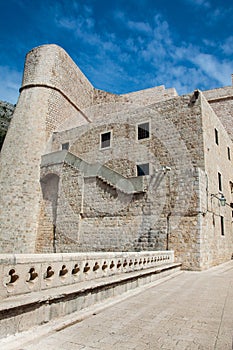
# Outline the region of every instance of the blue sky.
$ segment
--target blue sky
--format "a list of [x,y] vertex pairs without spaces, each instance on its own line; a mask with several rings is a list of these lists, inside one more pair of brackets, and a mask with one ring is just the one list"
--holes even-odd
[[165,84],[166,88],[175,87],[179,94],[185,94],[197,88],[204,90],[222,86],[231,85],[231,75],[233,71],[233,0],[84,0],[0,0],[1,9],[0,30],[0,99],[16,103],[18,96],[18,90],[21,84],[25,54],[34,47],[45,44],[54,43],[63,47],[68,53],[95,87],[114,93],[125,93]]

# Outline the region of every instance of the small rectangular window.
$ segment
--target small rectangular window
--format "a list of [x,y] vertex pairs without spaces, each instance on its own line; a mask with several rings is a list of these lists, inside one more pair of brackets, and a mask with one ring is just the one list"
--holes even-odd
[[232,195],[233,193],[233,182],[231,181],[229,183],[230,187],[230,191]]
[[150,136],[149,126],[150,126],[149,122],[145,122],[145,123],[138,124],[138,140],[145,139],[145,138],[149,138]]
[[218,188],[221,193],[222,191],[222,174],[218,173]]
[[233,203],[230,203],[230,207],[232,208],[232,219],[233,217]]
[[62,150],[69,150],[69,142],[65,142],[67,143],[63,143],[62,146]]
[[227,149],[228,159],[231,160],[231,155],[230,148],[228,146]]
[[215,129],[215,142],[218,146],[219,142],[218,135],[218,131],[219,130]]
[[221,226],[221,235],[224,236],[224,217],[222,216],[220,216]]
[[146,164],[141,164],[137,165],[137,176],[142,176],[149,175],[149,163],[144,163]]
[[111,145],[111,131],[103,133],[100,136],[100,145],[101,149],[105,148],[109,148]]
[[222,178],[221,173],[218,172],[218,181],[219,191],[222,191]]

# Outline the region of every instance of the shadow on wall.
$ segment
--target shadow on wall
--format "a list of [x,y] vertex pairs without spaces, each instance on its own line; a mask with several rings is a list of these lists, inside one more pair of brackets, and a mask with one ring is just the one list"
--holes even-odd
[[57,209],[58,193],[59,183],[59,176],[55,174],[51,173],[44,176],[41,180],[41,186],[43,197],[43,199],[46,204],[45,206],[47,210],[47,215],[50,216],[51,224],[53,227],[53,249],[55,253],[56,251],[56,231]]
[[15,105],[13,105],[7,102],[0,101],[0,152],[9,126],[15,107]]
[[2,132],[2,129],[0,132],[0,152],[2,147],[5,137],[6,133],[7,132]]

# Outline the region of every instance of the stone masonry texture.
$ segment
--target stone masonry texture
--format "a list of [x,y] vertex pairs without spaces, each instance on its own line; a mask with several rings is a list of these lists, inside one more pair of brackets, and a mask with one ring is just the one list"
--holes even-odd
[[[232,154],[233,86],[204,92],[196,91],[179,97],[174,89],[167,89],[162,86],[123,95],[115,95],[94,88],[63,49],[55,45],[46,45],[31,50],[26,57],[24,75],[19,100],[1,152],[0,177],[0,219],[1,251],[7,253],[29,253],[106,251],[174,250],[176,261],[181,262],[186,269],[201,270],[231,259],[233,251],[232,204],[233,200]],[[143,176],[142,188],[134,188],[133,180],[137,175],[137,168],[143,164],[148,164],[149,174]],[[148,124],[148,135],[140,140],[138,134],[141,124]],[[101,142],[103,135],[110,135],[109,146],[104,148]],[[219,200],[223,195],[227,204],[222,207]],[[67,156],[61,157],[66,152]]]

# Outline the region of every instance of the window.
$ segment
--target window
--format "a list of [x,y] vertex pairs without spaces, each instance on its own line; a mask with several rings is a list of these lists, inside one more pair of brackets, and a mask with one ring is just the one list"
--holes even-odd
[[230,193],[233,194],[233,182],[231,181],[229,182],[230,188]]
[[230,207],[232,208],[232,219],[233,217],[233,203],[230,203]]
[[111,144],[111,131],[103,133],[100,136],[100,148],[102,149],[106,148],[110,148]]
[[149,122],[145,122],[145,123],[138,124],[137,135],[138,140],[139,140],[143,139],[148,138],[150,137],[150,133],[149,129],[150,125]]
[[227,149],[228,159],[231,160],[231,156],[230,149],[228,146]]
[[218,135],[218,131],[219,130],[215,129],[215,142],[218,146],[219,142]]
[[218,172],[218,181],[219,191],[222,191],[222,177],[221,173]]
[[221,226],[221,235],[224,236],[224,217],[222,216],[220,216]]
[[149,163],[144,163],[146,164],[141,164],[137,165],[137,176],[142,176],[149,175]]
[[69,142],[65,142],[67,143],[63,143],[62,146],[62,150],[69,150]]

